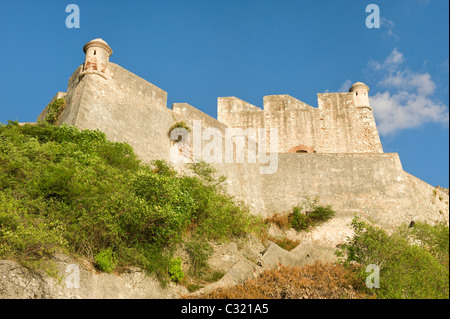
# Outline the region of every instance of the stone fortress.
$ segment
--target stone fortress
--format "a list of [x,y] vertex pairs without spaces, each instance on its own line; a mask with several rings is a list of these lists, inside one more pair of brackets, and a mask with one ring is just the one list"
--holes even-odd
[[[94,39],[84,46],[85,60],[70,77],[66,93],[60,92],[52,99],[61,98],[66,99],[66,106],[60,115],[59,124],[65,123],[83,129],[98,129],[104,132],[109,140],[129,143],[144,163],[156,159],[163,159],[170,163],[171,153],[174,143],[169,137],[168,131],[176,122],[184,121],[191,129],[196,121],[200,121],[202,128],[215,128],[224,139],[226,128],[263,128],[268,142],[276,130],[278,135],[278,168],[273,174],[261,174],[259,170],[261,163],[239,162],[213,164],[219,173],[227,177],[227,188],[230,194],[247,204],[253,213],[267,216],[275,212],[287,211],[307,197],[318,197],[321,204],[332,205],[337,214],[333,220],[322,226],[320,231],[308,235],[312,242],[334,246],[348,234],[348,224],[355,214],[368,218],[383,227],[387,228],[412,221],[447,222],[449,216],[448,193],[438,187],[434,187],[404,171],[398,154],[383,152],[369,99],[369,86],[357,81],[346,93],[318,93],[318,107],[312,107],[288,95],[264,96],[263,110],[235,97],[218,97],[218,119],[213,118],[186,103],[173,103],[171,110],[167,106],[167,92],[108,60],[113,51],[103,39]],[[49,111],[47,106],[37,119],[42,121]],[[182,171],[183,164],[174,166]]]

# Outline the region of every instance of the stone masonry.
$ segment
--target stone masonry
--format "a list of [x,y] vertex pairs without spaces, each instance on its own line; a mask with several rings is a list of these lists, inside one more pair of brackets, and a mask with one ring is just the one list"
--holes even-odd
[[[145,163],[158,158],[171,162],[171,152],[176,143],[169,138],[168,132],[173,124],[183,120],[191,129],[198,120],[203,129],[214,128],[224,140],[226,128],[263,129],[268,145],[272,134],[278,130],[278,169],[272,174],[260,174],[260,162],[213,163],[218,172],[227,177],[228,192],[246,203],[254,213],[266,216],[276,212],[288,210],[294,205],[299,204],[304,198],[318,196],[322,204],[330,204],[337,211],[336,220],[342,219],[341,227],[345,227],[349,217],[358,214],[366,217],[387,228],[413,220],[425,220],[429,222],[448,222],[449,210],[448,206],[449,196],[442,189],[431,186],[404,171],[398,154],[383,152],[368,95],[369,87],[358,81],[345,93],[318,93],[318,107],[312,107],[288,95],[272,95],[263,97],[263,110],[236,97],[218,97],[218,119],[213,118],[186,103],[175,103],[170,110],[167,106],[167,92],[108,60],[113,51],[103,39],[95,39],[84,46],[86,57],[85,62],[75,70],[69,80],[67,93],[59,92],[57,96],[66,98],[66,106],[59,121],[83,129],[101,129],[111,141],[128,142]],[[44,120],[47,108],[39,115],[38,120]],[[184,170],[183,164],[176,164],[176,169]],[[192,144],[192,137],[186,143]],[[332,229],[338,234],[340,229]]]

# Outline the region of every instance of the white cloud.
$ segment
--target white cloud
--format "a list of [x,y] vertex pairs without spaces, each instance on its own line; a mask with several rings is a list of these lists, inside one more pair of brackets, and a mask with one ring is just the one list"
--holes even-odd
[[431,75],[427,73],[421,74],[415,73],[408,70],[404,71],[398,70],[382,79],[379,84],[385,87],[389,87],[397,89],[407,90],[416,89],[418,94],[426,96],[435,93],[436,84],[431,80]]
[[448,107],[442,103],[433,99],[433,93],[435,93],[436,85],[429,73],[417,73],[403,66],[405,59],[403,54],[395,48],[388,57],[383,62],[369,61],[368,65],[371,70],[382,76],[377,85],[385,89],[382,93],[379,92],[371,97],[371,103],[378,126],[379,133],[382,135],[388,135],[404,129],[417,127],[430,122],[448,125],[449,119]]
[[388,91],[377,94],[371,97],[371,103],[378,126],[378,130],[381,135],[388,135],[404,129],[408,129],[420,126],[425,123],[430,122],[448,124],[449,120],[449,114],[446,106],[423,95],[402,91],[393,95]]
[[399,39],[399,37],[393,32],[395,24],[393,21],[388,19],[384,17],[381,17],[380,21],[381,27],[383,27],[387,29],[387,34],[396,38],[397,39]]
[[384,66],[397,66],[401,64],[405,61],[404,55],[395,48],[394,49],[391,53],[386,59],[384,64],[386,65]]
[[369,68],[370,68],[376,71],[384,70],[390,72],[392,72],[398,69],[399,65],[403,63],[405,60],[404,55],[395,48],[394,48],[392,52],[390,54],[383,62],[379,62],[374,60],[370,60],[368,63]]

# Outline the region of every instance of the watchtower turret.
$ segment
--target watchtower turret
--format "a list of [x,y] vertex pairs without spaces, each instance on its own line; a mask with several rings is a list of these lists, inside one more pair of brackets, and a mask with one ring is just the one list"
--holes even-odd
[[349,92],[353,92],[354,94],[355,107],[366,107],[370,108],[369,97],[369,87],[365,84],[361,82],[355,82],[349,90]]
[[112,50],[108,44],[101,38],[96,39],[92,40],[84,45],[83,49],[86,55],[83,69],[80,75],[91,74],[96,74],[101,76],[106,79],[107,77],[107,67],[109,62],[109,58],[112,54]]

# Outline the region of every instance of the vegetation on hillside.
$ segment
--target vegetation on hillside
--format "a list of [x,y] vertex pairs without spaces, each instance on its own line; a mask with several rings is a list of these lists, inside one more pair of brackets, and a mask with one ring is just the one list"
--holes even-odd
[[265,219],[265,223],[270,223],[275,225],[279,228],[283,230],[291,228],[295,229],[297,231],[306,231],[329,220],[335,216],[335,212],[330,205],[325,206],[318,204],[318,198],[311,198],[307,197],[302,203],[301,205],[294,206],[290,212],[275,213],[271,216]]
[[[274,224],[279,230],[286,231],[292,229],[296,230],[297,232],[308,231],[317,226],[329,220],[335,216],[335,212],[331,206],[319,205],[319,197],[314,198],[306,197],[300,205],[296,205],[290,210],[286,212],[277,212],[264,219],[264,223],[269,226]],[[285,236],[274,236],[268,235],[267,239],[271,240],[282,248],[289,251],[297,247],[300,242],[299,240],[292,239]]]
[[66,102],[64,98],[58,98],[60,99],[55,99],[48,107],[48,112],[46,116],[45,117],[44,121],[50,124],[54,124],[54,125],[59,123],[60,116],[66,105]]
[[[356,217],[351,223],[355,231],[355,235],[336,252],[340,257],[340,262],[324,264],[319,262],[301,267],[288,267],[280,265],[275,269],[267,270],[262,273],[256,278],[233,287],[221,288],[207,294],[196,295],[196,298],[227,299],[312,299],[374,298],[385,299],[449,299],[449,227],[445,225],[431,225],[424,223],[417,222],[411,227],[404,225],[397,228],[395,232],[389,235],[384,230]],[[373,268],[367,269],[368,265],[377,265],[379,269],[379,285],[370,288],[366,285],[375,282]]]
[[[403,225],[399,227],[390,235],[384,230],[356,217],[351,221],[355,234],[347,243],[343,244],[337,253],[346,267],[354,270],[362,282],[366,280],[370,272],[366,272],[366,266],[375,265],[379,268],[379,288],[370,289],[376,292],[377,298],[396,299],[449,299],[449,229],[448,225],[438,224],[433,226],[426,223],[417,222],[412,225]],[[355,265],[363,266],[356,269]]]
[[[86,258],[94,263],[102,271],[110,273],[134,265],[156,275],[163,281],[169,280],[186,285],[190,291],[196,290],[206,281],[217,281],[224,273],[209,271],[207,261],[212,252],[210,241],[228,241],[252,232],[263,233],[265,223],[275,224],[283,229],[293,228],[299,231],[307,230],[335,216],[330,206],[319,206],[315,200],[308,201],[286,213],[274,215],[263,222],[225,192],[224,177],[217,177],[214,168],[204,163],[195,163],[190,166],[192,175],[181,175],[163,161],[155,161],[150,165],[141,164],[129,144],[110,142],[101,131],[83,130],[63,125],[59,127],[46,123],[34,125],[18,125],[16,121],[0,126],[0,259],[14,260],[31,269],[46,269],[53,271],[51,259],[55,252],[62,252]],[[299,268],[280,267],[264,273],[257,279],[227,290],[221,290],[204,297],[209,298],[420,298],[449,298],[449,229],[447,225],[430,225],[418,222],[400,227],[391,234],[356,217],[352,223],[355,235],[339,248],[340,264],[324,265],[320,264]],[[365,284],[368,274],[365,269],[370,263],[380,268],[380,288],[367,289]],[[176,251],[180,246],[188,256],[190,269],[184,274],[181,260]],[[288,249],[295,247],[298,243],[280,237],[279,242]]]
[[174,253],[176,246],[185,243],[191,248],[192,256],[207,249],[189,243],[201,237],[203,242],[229,240],[259,228],[262,224],[258,218],[251,215],[246,208],[237,204],[225,192],[222,185],[224,178],[216,177],[213,169],[204,163],[192,163],[193,176],[180,175],[163,161],[155,161],[150,165],[145,165],[138,160],[129,144],[109,142],[103,133],[97,130],[80,130],[64,125],[59,127],[43,123],[35,125],[19,125],[14,121],[0,127],[0,259],[13,259],[30,268],[41,268],[57,250],[83,256],[94,262],[100,270],[110,272],[131,265],[139,266],[164,280],[170,276],[178,280],[184,276],[175,273]]
[[207,299],[363,299],[373,297],[373,295],[367,294],[365,290],[364,283],[356,276],[354,272],[339,264],[322,264],[318,262],[314,264],[301,267],[288,267],[280,265],[275,269],[267,270],[260,274],[257,278],[249,280],[242,284],[226,288],[220,288],[210,293],[196,296],[196,298]]

